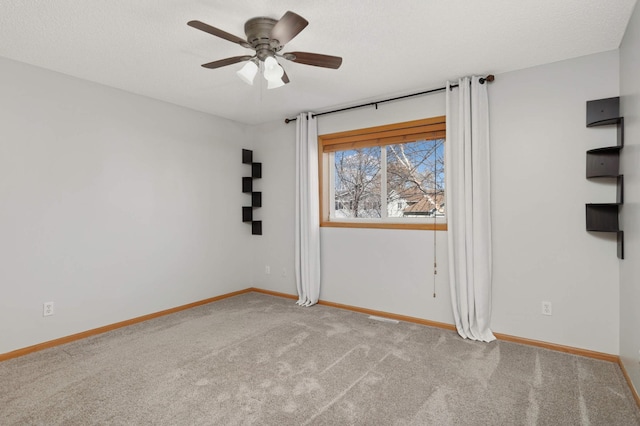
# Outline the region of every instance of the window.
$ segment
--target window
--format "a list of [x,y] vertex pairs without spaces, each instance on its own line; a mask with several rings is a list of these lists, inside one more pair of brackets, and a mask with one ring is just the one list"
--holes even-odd
[[401,228],[414,229],[446,229],[444,187],[444,160],[445,116],[433,118],[320,136],[319,140],[320,168],[321,226]]

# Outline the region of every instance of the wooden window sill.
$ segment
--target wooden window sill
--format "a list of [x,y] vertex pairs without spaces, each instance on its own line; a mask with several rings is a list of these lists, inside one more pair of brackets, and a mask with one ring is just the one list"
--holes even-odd
[[413,230],[426,230],[447,231],[447,223],[400,223],[378,222],[342,222],[322,221],[320,227],[354,228],[392,229]]

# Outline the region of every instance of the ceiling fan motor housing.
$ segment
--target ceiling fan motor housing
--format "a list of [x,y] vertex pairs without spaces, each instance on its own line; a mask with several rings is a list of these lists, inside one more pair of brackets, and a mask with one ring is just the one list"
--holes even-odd
[[279,41],[271,38],[272,29],[278,21],[274,19],[266,17],[258,17],[250,19],[246,22],[244,28],[248,43],[256,50],[256,56],[263,62],[268,56],[273,56],[283,48]]

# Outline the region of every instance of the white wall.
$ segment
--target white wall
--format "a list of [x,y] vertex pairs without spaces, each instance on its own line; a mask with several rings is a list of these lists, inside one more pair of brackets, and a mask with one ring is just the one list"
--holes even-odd
[[[246,264],[250,232],[240,218],[242,169],[240,150],[249,141],[244,126],[229,121],[5,59],[0,59],[0,260],[0,353],[248,287],[252,278]],[[42,304],[47,301],[55,302],[55,315],[43,319]]]
[[[492,165],[494,252],[493,331],[614,354],[618,353],[618,264],[614,237],[588,234],[585,230],[584,203],[607,202],[616,198],[613,186],[585,180],[585,150],[615,142],[613,129],[586,129],[585,101],[618,95],[618,55],[615,51],[498,75],[490,88],[492,139]],[[437,252],[439,272],[436,278],[436,299],[432,295],[433,231],[422,231],[322,228],[322,299],[347,304],[449,323],[453,322],[447,281],[446,232],[437,232]],[[267,206],[262,211],[265,227],[273,228],[263,236],[255,255],[254,284],[258,287],[295,294],[295,280],[290,276],[274,275],[274,263],[280,267],[293,268],[293,205],[295,128],[279,122],[254,128],[257,155],[266,161],[265,170],[275,170],[262,181]],[[321,134],[442,115],[445,111],[444,93],[384,105],[319,117],[319,130]],[[541,315],[542,300],[553,302],[554,313],[551,317]],[[272,275],[264,274],[265,264],[271,264]]]
[[622,171],[624,175],[624,205],[622,209],[622,226],[625,238],[625,259],[620,264],[620,355],[626,369],[634,384],[636,390],[640,391],[640,324],[640,310],[638,306],[640,298],[640,175],[638,171],[640,162],[640,80],[640,69],[640,6],[636,5],[634,13],[627,28],[620,50],[620,74],[621,112],[625,119],[625,146],[621,152]]
[[[618,353],[619,272],[614,234],[590,234],[585,231],[585,202],[611,202],[615,200],[615,184],[585,178],[585,151],[592,148],[615,145],[615,128],[586,128],[586,101],[618,95],[618,51],[612,51],[499,75],[490,90],[492,149],[492,185],[494,264],[493,330],[498,332],[614,354]],[[541,303],[544,299],[553,303],[553,316],[541,316]]]
[[[253,262],[251,270],[254,287],[291,294],[297,294],[294,273],[294,245],[295,161],[295,123],[285,124],[282,120],[255,127],[251,129],[253,139],[255,140],[254,161],[262,162],[262,178],[253,181],[255,188],[262,191],[262,207],[254,211],[255,219],[262,220],[263,236],[253,236],[252,247]],[[270,274],[265,273],[265,266],[270,266]]]

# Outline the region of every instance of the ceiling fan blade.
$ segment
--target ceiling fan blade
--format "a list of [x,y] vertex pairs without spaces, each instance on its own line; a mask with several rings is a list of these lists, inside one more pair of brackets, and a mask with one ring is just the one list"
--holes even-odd
[[186,24],[190,26],[213,35],[219,37],[247,48],[251,48],[247,41],[241,38],[197,20],[192,20]]
[[342,63],[342,59],[341,57],[305,52],[289,52],[282,55],[285,58],[294,62],[309,65],[334,69],[338,69]]
[[276,23],[271,32],[271,39],[275,39],[279,41],[280,45],[286,44],[296,36],[308,25],[308,21],[302,17],[290,11],[287,11],[280,20]]
[[244,61],[250,60],[254,56],[240,56],[232,57],[204,64],[202,64],[202,67],[210,69],[214,69]]

